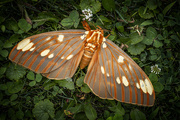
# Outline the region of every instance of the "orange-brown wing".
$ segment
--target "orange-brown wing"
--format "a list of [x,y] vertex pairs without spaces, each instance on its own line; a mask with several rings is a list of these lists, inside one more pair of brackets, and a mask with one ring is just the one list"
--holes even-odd
[[[122,102],[134,104],[146,106],[152,106],[154,103],[155,98],[155,94],[154,89],[149,79],[142,69],[121,49],[116,45],[112,42],[110,40],[106,39],[101,46],[96,52],[93,57],[89,67],[88,68],[87,74],[85,78],[85,81],[94,93],[98,96],[105,99],[112,98]],[[101,91],[105,91],[106,95],[105,96],[103,92]],[[97,71],[93,74],[93,70]],[[103,85],[103,88],[98,86]]]
[[9,56],[9,59],[14,62],[27,68],[38,73],[43,73],[43,75],[51,79],[64,79],[70,77],[72,77],[78,66],[82,56],[83,52],[85,36],[86,35],[84,30],[64,30],[60,31],[56,31],[44,33],[32,36],[25,39],[18,43],[12,50]]

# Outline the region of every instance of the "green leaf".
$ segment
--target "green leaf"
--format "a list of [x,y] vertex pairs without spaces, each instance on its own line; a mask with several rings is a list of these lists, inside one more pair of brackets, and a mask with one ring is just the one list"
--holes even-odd
[[30,87],[35,86],[36,82],[37,81],[31,81],[29,84],[29,86],[32,86]]
[[72,19],[68,18],[64,18],[61,22],[61,24],[65,27],[69,28],[73,26],[73,22]]
[[24,78],[23,77],[26,73],[25,69],[26,70],[25,68],[20,66],[16,64],[11,63],[9,67],[7,68],[6,73],[7,78],[9,78],[11,80],[19,80],[20,78]]
[[99,1],[95,0],[81,0],[80,4],[81,10],[88,9],[90,9],[91,10],[93,14],[95,14],[101,10],[101,3]]
[[147,10],[146,12],[146,8],[142,6],[138,9],[139,16],[145,19],[149,19],[155,16],[153,14],[152,12]]
[[12,31],[17,32],[19,28],[17,23],[15,19],[11,18],[5,21],[5,27],[10,30],[14,30]]
[[34,73],[31,71],[29,71],[27,75],[27,78],[30,80],[34,80],[35,76],[34,78]]
[[164,88],[164,87],[160,82],[157,82],[153,83],[154,90],[157,92],[161,92]]
[[54,120],[66,120],[65,117],[64,111],[62,110],[60,111],[59,109],[56,113],[55,118],[54,116]]
[[0,84],[0,90],[6,90],[7,89],[7,85],[5,84]]
[[157,107],[156,110],[155,110],[149,115],[148,120],[152,120],[155,119],[155,118],[157,115],[159,111],[159,107]]
[[155,39],[157,35],[157,31],[152,27],[148,27],[146,31],[146,35],[148,39]]
[[153,43],[153,39],[149,39],[149,38],[145,36],[143,40],[143,43],[147,45],[151,45]]
[[153,44],[154,47],[158,48],[163,46],[163,43],[161,41],[155,40]]
[[35,82],[36,80],[36,82],[40,82],[42,79],[42,75],[40,74],[36,74]]
[[140,43],[133,45],[129,45],[128,49],[128,53],[129,51],[132,55],[136,55],[139,54],[143,51],[145,51],[143,50],[147,47],[143,44],[141,43]]
[[101,21],[106,22],[111,22],[111,20],[106,17],[102,15],[100,15],[99,18]]
[[89,85],[85,84],[81,87],[81,91],[85,93],[87,93],[91,92],[91,89],[87,86]]
[[112,106],[114,107],[109,107],[109,109],[117,114],[122,115],[122,117],[125,113],[125,111],[123,107],[122,107],[120,102],[117,103],[119,104]]
[[153,10],[157,8],[157,1],[155,0],[148,0],[147,3],[147,7],[151,10]]
[[55,113],[54,104],[47,99],[43,100],[45,101],[41,101],[37,103],[32,111],[36,119],[41,120],[47,120],[50,118],[48,117],[54,118],[55,114],[53,113]]
[[11,93],[18,93],[24,86],[24,82],[20,80],[19,81],[13,82],[8,82],[7,86],[8,88],[8,92]]
[[135,110],[131,110],[130,115],[132,120],[146,120],[146,117],[144,113],[137,109],[133,109]]
[[19,41],[19,38],[20,36],[16,34],[14,34],[8,39],[10,40],[5,41],[4,46],[3,44],[3,48],[10,48],[15,45],[12,44],[15,43]]
[[81,87],[84,83],[84,76],[79,77],[76,81],[76,85],[79,87]]
[[95,109],[94,109],[90,103],[89,104],[85,104],[84,107],[85,113],[88,119],[91,120],[95,120],[97,117],[97,113]]
[[18,95],[17,94],[13,94],[12,96],[11,94],[10,101],[13,101],[17,99],[18,97]]
[[152,20],[147,20],[145,21],[139,25],[143,26],[152,25],[153,24]]
[[23,119],[24,115],[23,111],[21,110],[20,110],[16,112],[16,117],[19,119]]
[[150,79],[152,83],[154,83],[158,81],[158,78],[156,74],[155,73],[151,73],[149,76],[149,80]]
[[23,31],[26,32],[27,32],[32,28],[31,24],[30,24],[24,19],[20,19],[18,23],[19,28]]
[[176,1],[173,2],[169,4],[169,5],[165,7],[162,13],[165,15],[172,7],[176,2]]
[[74,88],[74,82],[73,82],[71,78],[71,80],[67,79],[63,79],[65,80],[54,81],[56,82],[60,85],[58,86],[66,87],[68,89],[73,90]]
[[134,45],[142,41],[143,40],[143,36],[139,36],[139,34],[137,33],[133,33],[129,35],[129,36],[131,40],[131,45]]
[[116,24],[116,28],[117,28],[119,32],[124,32],[124,26],[122,26],[122,24],[118,22]]
[[102,4],[104,8],[108,11],[114,11],[115,9],[115,4],[114,0],[102,0]]
[[8,55],[8,51],[6,50],[0,50],[0,54],[1,56],[6,58]]
[[123,116],[119,114],[116,113],[114,117],[113,116],[113,120],[123,120]]

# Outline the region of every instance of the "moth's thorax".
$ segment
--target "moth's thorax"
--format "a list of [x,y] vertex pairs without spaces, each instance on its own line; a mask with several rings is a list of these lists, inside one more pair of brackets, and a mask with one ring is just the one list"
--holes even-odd
[[102,30],[96,29],[98,30],[92,30],[84,32],[87,34],[86,37],[84,49],[84,53],[80,64],[80,68],[82,69],[88,65],[93,55],[97,48],[98,49],[100,47],[103,41],[103,34]]

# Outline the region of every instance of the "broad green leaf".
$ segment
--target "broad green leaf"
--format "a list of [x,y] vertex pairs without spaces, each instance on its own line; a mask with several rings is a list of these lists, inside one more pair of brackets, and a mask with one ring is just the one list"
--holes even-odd
[[48,120],[50,116],[52,120],[52,117],[53,119],[55,115],[54,112],[55,114],[54,104],[47,99],[43,100],[45,101],[41,101],[37,103],[36,104],[33,110],[32,111],[36,119],[41,120]]
[[64,111],[62,110],[60,111],[59,109],[56,113],[55,118],[54,116],[54,120],[66,120],[65,117]]
[[0,90],[6,90],[7,89],[7,85],[5,84],[0,84]]
[[12,31],[17,32],[19,28],[17,23],[15,19],[11,18],[5,21],[5,27],[10,30],[14,30]]
[[157,35],[157,31],[152,27],[148,27],[146,31],[146,35],[148,39],[155,39]]
[[69,28],[73,26],[73,22],[71,18],[70,20],[69,16],[68,18],[64,18],[61,22],[61,24],[65,27]]
[[114,0],[102,0],[102,4],[104,8],[108,11],[114,11],[115,9],[115,4]]
[[19,28],[23,31],[26,32],[27,32],[32,28],[31,24],[30,24],[24,19],[20,19],[18,23]]
[[169,4],[169,5],[165,7],[162,13],[165,15],[172,7],[176,2],[176,1],[173,2]]
[[135,110],[131,110],[130,115],[132,120],[146,120],[146,117],[144,113],[137,109],[133,109]]
[[145,36],[143,40],[143,43],[147,45],[151,45],[153,43],[153,39],[149,39],[149,38]]
[[155,40],[153,44],[154,47],[158,48],[163,46],[163,43],[161,41]]
[[42,75],[40,74],[36,74],[35,82],[36,80],[36,82],[40,82],[42,79]]
[[159,107],[158,107],[149,115],[148,120],[151,120],[155,119],[155,118],[159,111]]
[[131,40],[131,45],[134,45],[142,41],[143,40],[143,36],[139,36],[139,34],[137,33],[133,33],[129,35],[129,36]]
[[145,21],[139,25],[143,26],[152,25],[153,24],[152,20],[147,20]]
[[14,34],[8,39],[10,40],[5,41],[4,46],[3,44],[3,48],[10,48],[15,45],[12,44],[15,43],[19,41],[19,39],[20,35],[16,34]]
[[17,99],[18,97],[18,95],[17,94],[13,94],[12,96],[11,94],[10,101],[13,101]]
[[6,73],[7,78],[9,78],[11,80],[18,80],[23,77],[26,73],[25,69],[26,70],[25,68],[20,66],[16,64],[11,63],[9,67],[7,68]]
[[23,119],[24,115],[23,111],[21,110],[20,110],[16,112],[16,117],[19,119]]
[[104,118],[106,118],[106,119],[110,116],[110,112],[107,110],[105,110],[104,113]]
[[129,45],[128,49],[128,53],[129,51],[132,55],[136,55],[139,54],[143,51],[145,51],[143,50],[147,47],[143,44],[141,43],[140,43],[133,45]]
[[160,34],[157,35],[158,40],[164,40],[163,36]]
[[65,80],[60,80],[55,82],[59,84],[59,86],[63,87],[67,87],[65,88],[72,90],[74,89],[74,82],[72,81],[67,80],[69,79],[63,79]]
[[8,55],[8,51],[6,50],[0,50],[0,54],[1,56],[6,58]]
[[117,28],[119,32],[124,32],[124,26],[122,26],[122,24],[118,22],[116,24],[116,28]]
[[69,108],[70,111],[74,114],[78,113],[82,111],[83,111],[83,105],[82,104],[78,104],[74,107]]
[[95,109],[94,109],[90,103],[84,105],[84,110],[86,115],[89,120],[95,120],[97,117],[97,113]]
[[157,59],[158,57],[155,53],[154,55],[150,55],[149,58],[149,60],[153,61]]
[[153,83],[154,90],[157,92],[161,92],[164,88],[164,87],[160,82],[157,82]]
[[123,107],[122,107],[120,102],[117,103],[119,104],[112,106],[114,107],[109,107],[109,109],[117,114],[122,115],[122,117],[125,113],[125,111]]
[[85,84],[84,81],[84,76],[82,76],[76,80],[76,84],[79,88],[80,87],[84,84]]
[[149,80],[150,79],[152,83],[154,83],[158,81],[158,78],[156,74],[155,73],[151,73],[149,76]]
[[53,81],[47,81],[49,82],[45,82],[43,85],[44,89],[47,90],[51,89],[54,85],[56,85],[56,83],[55,82],[57,81],[55,81],[51,82]]
[[75,28],[77,28],[79,24],[80,19],[79,18],[79,13],[75,10],[74,10],[70,13],[69,17],[73,22]]
[[145,19],[149,19],[155,16],[153,14],[151,11],[148,10],[147,11],[145,7],[141,6],[138,10],[138,12],[140,16],[141,17]]
[[91,89],[87,86],[89,85],[85,84],[81,87],[81,91],[85,93],[87,93],[91,92]]
[[113,120],[123,120],[123,116],[119,114],[116,113],[114,117],[113,116]]
[[90,9],[91,10],[93,14],[95,14],[101,10],[101,3],[97,0],[81,0],[80,4],[81,10],[88,9]]
[[29,87],[30,85],[31,87],[36,85],[36,81],[32,81],[29,83]]
[[100,14],[99,19],[101,19],[101,21],[106,22],[111,22],[111,20],[106,17],[102,15],[101,16]]
[[8,88],[8,92],[11,93],[18,93],[21,89],[22,91],[22,89],[24,86],[24,82],[20,80],[19,80],[15,82],[8,82],[7,86]]
[[34,75],[35,76],[33,72],[31,71],[29,71],[27,75],[27,78],[30,80],[34,80],[35,79]]
[[153,10],[157,8],[157,1],[155,0],[148,0],[147,3],[147,7],[151,10]]

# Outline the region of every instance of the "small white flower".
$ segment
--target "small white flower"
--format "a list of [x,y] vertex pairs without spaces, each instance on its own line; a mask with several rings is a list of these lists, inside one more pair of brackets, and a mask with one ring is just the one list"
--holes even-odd
[[156,73],[154,74],[159,74],[161,72],[161,68],[158,68],[158,65],[156,64],[153,66],[151,66],[151,72]]
[[92,18],[91,18],[93,15],[91,10],[89,9],[86,9],[82,10],[82,12],[84,17],[83,20],[86,20],[91,21]]

